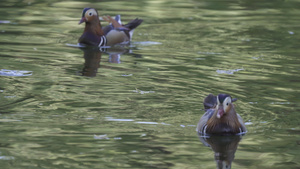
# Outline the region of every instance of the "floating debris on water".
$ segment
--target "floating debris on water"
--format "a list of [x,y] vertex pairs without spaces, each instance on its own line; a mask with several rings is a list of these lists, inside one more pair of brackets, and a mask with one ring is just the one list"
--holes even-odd
[[126,122],[135,121],[132,119],[115,119],[111,117],[105,117],[107,121],[113,121]]
[[141,134],[140,137],[144,137],[148,134]]
[[67,46],[72,47],[82,48],[86,47],[86,46],[79,43],[77,44],[72,44],[66,43]]
[[0,160],[13,160],[16,159],[12,156],[0,156]]
[[274,105],[281,104],[290,104],[290,102],[272,102],[269,104],[276,104]]
[[264,60],[263,56],[264,57],[263,55],[260,56],[256,57],[252,57],[253,59],[258,60],[259,59]]
[[245,41],[248,42],[252,40],[248,39],[241,39],[241,41]]
[[0,122],[19,122],[23,120],[10,119],[0,119]]
[[143,90],[135,89],[137,90],[132,90],[132,92],[143,94],[154,93],[156,92],[154,91],[141,91]]
[[114,140],[121,140],[123,138],[119,137],[114,137]]
[[4,96],[4,98],[8,98],[8,99],[17,97],[15,96]]
[[196,127],[196,125],[186,125],[189,127]]
[[124,74],[120,76],[128,77],[126,76],[132,76],[134,74],[127,74],[129,75]]
[[250,122],[245,122],[245,125],[252,125],[254,123]]
[[134,123],[143,124],[159,124],[156,122],[145,122],[139,121]]
[[223,53],[208,52],[203,52],[199,51],[198,54],[202,54],[211,55],[219,55]]
[[94,134],[94,139],[109,139],[111,138],[107,137],[107,134],[102,135],[98,135],[98,136]]
[[259,102],[248,102],[251,104],[257,104]]
[[287,32],[292,35],[294,34],[294,32],[290,31]]
[[182,127],[187,127],[184,125],[179,125]]
[[141,42],[135,42],[132,44],[145,45],[143,46],[152,45],[160,45],[163,43],[151,41],[143,41]]
[[227,70],[217,70],[216,72],[219,74],[234,74],[234,72],[237,72],[245,69],[241,68],[241,69]]
[[30,76],[34,73],[32,71],[20,70],[13,70],[1,69],[0,72],[0,76]]
[[0,20],[0,24],[7,24],[12,22],[10,21],[4,20]]

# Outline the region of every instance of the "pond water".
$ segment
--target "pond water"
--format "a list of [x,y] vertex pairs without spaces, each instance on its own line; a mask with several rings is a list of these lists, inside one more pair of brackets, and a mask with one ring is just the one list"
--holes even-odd
[[[143,168],[214,168],[223,164],[236,168],[294,168],[300,169],[300,60],[299,56],[300,26],[300,1],[267,0],[259,1],[247,0],[233,1],[193,0],[183,1],[179,0],[79,1],[39,0],[1,0],[0,17],[0,162],[1,168]],[[83,7],[95,7],[101,15],[112,15],[121,14],[124,23],[138,17],[145,21],[136,29],[131,46],[111,49],[103,53],[95,49],[84,49],[75,47],[84,27],[78,24]],[[199,138],[195,130],[198,121],[204,112],[202,101],[209,94],[227,93],[237,99],[237,111],[247,124],[248,133],[244,136],[224,138]],[[227,157],[218,157],[219,151],[227,151]]]

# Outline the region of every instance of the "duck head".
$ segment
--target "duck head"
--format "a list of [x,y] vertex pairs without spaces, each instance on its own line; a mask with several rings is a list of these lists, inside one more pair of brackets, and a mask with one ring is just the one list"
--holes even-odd
[[231,96],[227,94],[219,94],[217,97],[217,113],[216,117],[220,119],[220,118],[228,113],[231,109],[233,105],[232,104],[233,101],[232,100]]
[[82,17],[80,21],[79,20],[79,24],[83,23],[84,22],[89,23],[97,21],[99,22],[98,12],[95,9],[91,8],[84,8],[83,12],[82,13]]

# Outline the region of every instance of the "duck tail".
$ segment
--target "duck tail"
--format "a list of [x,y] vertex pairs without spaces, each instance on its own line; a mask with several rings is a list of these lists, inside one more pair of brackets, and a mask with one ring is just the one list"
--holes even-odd
[[124,25],[123,25],[124,27],[129,29],[129,33],[130,41],[132,40],[133,34],[134,33],[134,29],[140,25],[143,21],[144,20],[140,19],[137,18],[135,19]]
[[129,28],[127,29],[132,30],[139,26],[143,21],[144,20],[140,19],[137,18],[124,25],[124,27]]

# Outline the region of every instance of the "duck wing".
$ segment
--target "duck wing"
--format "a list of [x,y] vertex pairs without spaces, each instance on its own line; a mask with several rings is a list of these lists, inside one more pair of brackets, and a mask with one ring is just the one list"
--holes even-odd
[[200,119],[197,125],[196,131],[200,133],[204,133],[205,128],[208,120],[212,117],[215,111],[215,109],[208,109]]

